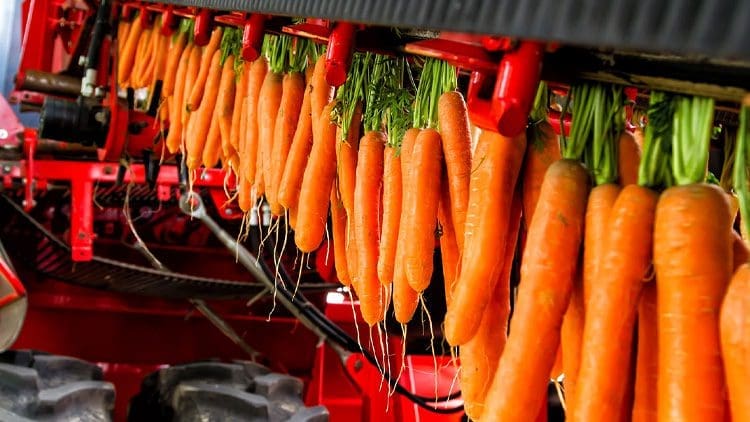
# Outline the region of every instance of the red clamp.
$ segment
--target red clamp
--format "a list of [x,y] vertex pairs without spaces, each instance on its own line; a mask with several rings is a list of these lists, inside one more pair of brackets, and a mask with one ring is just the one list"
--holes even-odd
[[163,35],[167,36],[171,35],[174,31],[176,26],[176,18],[174,12],[174,5],[167,5],[162,13],[162,22],[160,32]]
[[349,69],[351,64],[354,51],[354,43],[356,30],[354,24],[343,22],[338,22],[331,32],[328,42],[325,65],[326,75],[326,80],[328,84],[334,87],[341,86],[346,80]]
[[540,78],[542,59],[544,48],[542,43],[530,41],[523,41],[515,49],[505,53],[499,65],[491,96],[487,99],[486,94],[489,82],[486,75],[478,72],[472,72],[467,98],[467,104],[470,116],[473,122],[483,129],[497,131],[506,137],[512,137],[523,131],[527,124],[527,118],[532,106]]
[[255,60],[260,56],[261,52],[264,35],[265,23],[267,16],[260,14],[251,14],[243,26],[243,31],[241,53],[243,60],[250,62]]
[[201,9],[195,14],[194,25],[194,43],[198,46],[203,46],[207,45],[210,39],[212,27],[212,12],[208,9]]

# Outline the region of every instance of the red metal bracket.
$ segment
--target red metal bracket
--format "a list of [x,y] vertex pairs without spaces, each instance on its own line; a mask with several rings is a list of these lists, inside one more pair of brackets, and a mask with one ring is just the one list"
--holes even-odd
[[199,46],[203,46],[207,45],[210,39],[213,22],[212,10],[208,9],[200,9],[195,17],[194,24],[194,43]]
[[36,186],[35,175],[35,160],[34,156],[36,152],[37,143],[38,143],[36,131],[30,128],[26,128],[24,131],[24,142],[23,147],[26,158],[25,165],[25,172],[26,182],[24,185],[24,195],[23,206],[26,211],[30,210],[35,206],[34,195],[34,191]]
[[355,33],[356,29],[354,24],[343,22],[338,22],[331,32],[328,42],[328,47],[326,53],[326,61],[325,65],[326,73],[326,80],[331,86],[338,87],[345,83],[354,52],[354,47]]
[[[446,61],[456,67],[473,71],[478,71],[486,73],[494,73],[497,68],[497,58],[488,52],[489,48],[484,45],[484,38],[488,38],[488,42],[494,48],[502,48],[502,42],[490,42],[489,37],[483,37],[475,35],[443,32],[438,38],[421,40],[405,45],[405,52],[430,57]],[[494,49],[490,51],[499,51]]]
[[562,119],[562,127],[561,124],[561,113],[553,110],[554,111],[549,111],[547,119],[555,133],[559,136],[562,132],[562,128],[563,126],[565,131],[564,133],[566,137],[570,134],[571,122],[571,118],[570,114],[566,114]]
[[243,27],[241,54],[244,60],[249,61],[253,61],[260,57],[264,35],[265,23],[267,16],[260,14],[251,14],[249,18],[246,21]]
[[162,25],[160,31],[162,35],[170,35],[174,32],[176,25],[176,18],[174,12],[174,5],[167,5],[162,13]]
[[492,95],[488,98],[483,95],[486,91],[487,81],[487,75],[479,72],[473,72],[470,83],[467,102],[470,116],[475,124],[484,129],[496,131],[505,136],[512,137],[523,131],[527,124],[527,118],[532,106],[540,78],[542,57],[544,50],[544,45],[538,42],[528,41],[522,41],[516,49],[505,53],[498,68]]
[[328,43],[328,38],[331,32],[331,26],[329,21],[324,19],[308,18],[304,22],[283,27],[281,32],[300,37],[307,38],[320,43]]

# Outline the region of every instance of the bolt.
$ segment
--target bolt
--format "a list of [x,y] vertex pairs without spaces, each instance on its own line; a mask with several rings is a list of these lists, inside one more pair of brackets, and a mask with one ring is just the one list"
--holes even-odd
[[357,359],[354,363],[354,365],[353,366],[355,371],[360,371],[363,367],[363,362],[359,359]]
[[231,215],[233,214],[233,210],[230,208],[226,208],[225,210],[225,214],[227,215]]
[[3,173],[7,174],[11,172],[12,169],[11,166],[7,165],[4,165],[2,169],[3,171]]
[[111,166],[104,166],[102,170],[105,175],[109,175],[113,173],[113,170]]

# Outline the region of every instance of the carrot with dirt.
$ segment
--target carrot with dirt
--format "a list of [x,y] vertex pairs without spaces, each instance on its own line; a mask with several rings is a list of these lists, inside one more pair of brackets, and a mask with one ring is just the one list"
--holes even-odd
[[118,84],[122,85],[130,78],[137,51],[137,47],[143,31],[143,20],[140,13],[136,14],[128,32],[126,40],[121,53],[118,58],[117,69],[117,78]]
[[311,252],[319,246],[324,237],[330,197],[330,190],[333,186],[336,173],[335,153],[336,141],[336,125],[327,119],[337,102],[333,101],[323,109],[321,114],[320,137],[315,139],[304,174],[301,188],[295,234],[295,243],[301,252]]
[[180,106],[183,102],[184,87],[188,60],[191,55],[193,45],[191,44],[183,50],[178,66],[175,79],[175,92],[173,96],[169,107],[170,111],[170,123],[169,132],[166,140],[166,144],[169,152],[173,154],[179,151],[180,147],[182,132],[182,120],[183,107]]
[[356,184],[354,192],[354,213],[348,217],[354,219],[354,229],[355,247],[358,254],[357,263],[358,296],[363,319],[371,326],[383,320],[385,313],[385,301],[383,295],[383,287],[378,279],[377,269],[380,228],[380,202],[383,179],[383,165],[386,137],[383,132],[369,130],[365,136],[361,139],[358,152],[358,162],[356,170]]
[[502,269],[498,273],[493,292],[476,334],[467,343],[460,347],[461,369],[460,386],[466,415],[477,421],[481,416],[485,405],[486,395],[494,374],[507,337],[508,323],[510,312],[510,279],[521,222],[522,207],[521,192],[517,189],[513,199],[504,254],[502,261]]
[[223,31],[221,27],[216,27],[212,32],[208,44],[202,48],[202,56],[197,77],[191,89],[190,94],[187,99],[187,110],[192,111],[197,110],[201,103],[203,97],[208,76],[211,70],[211,63],[215,52],[219,50],[220,44],[222,37]]
[[[720,332],[721,348],[731,413],[731,421],[750,421],[750,397],[747,390],[747,377],[750,376],[749,342],[746,334],[750,325],[748,295],[750,291],[750,264],[746,261],[735,270],[722,303],[720,313]],[[748,181],[748,157],[750,150],[748,139],[750,135],[750,106],[743,104],[740,110],[739,123],[733,161],[733,186],[737,192],[742,224],[747,229],[750,225],[750,185]]]
[[194,125],[191,129],[191,133],[188,138],[191,142],[186,143],[186,164],[189,170],[195,170],[200,167],[203,160],[203,155],[210,128],[219,91],[219,88],[222,75],[222,67],[220,63],[220,51],[216,50],[210,63],[209,68],[209,72],[205,86],[205,92],[200,107],[194,111],[196,120]]
[[[652,134],[666,130],[658,127],[650,131],[644,142],[650,153],[642,162],[643,174],[651,176],[638,180],[638,184],[626,185],[616,199],[608,216],[606,239],[594,282],[589,285],[580,367],[574,405],[574,420],[586,421],[607,418],[618,420],[631,420],[632,412],[626,403],[632,387],[629,383],[632,358],[632,348],[624,346],[632,344],[638,305],[644,283],[649,280],[653,246],[654,221],[659,195],[656,191],[663,183],[651,167],[664,161],[659,157],[664,149],[664,138],[656,137]],[[652,113],[653,118],[650,124],[659,124],[660,119]],[[655,111],[663,109],[662,104],[654,104]],[[620,344],[624,347],[604,347],[612,344]]]
[[464,227],[469,197],[469,184],[471,169],[471,137],[469,129],[469,122],[467,108],[462,94],[458,91],[451,91],[441,94],[438,105],[439,124],[445,160],[449,186],[452,221],[454,227],[458,249],[462,251],[464,238]]
[[732,272],[731,229],[729,206],[726,196],[719,187],[705,183],[713,116],[714,100],[704,98],[676,97],[675,102],[672,149],[673,153],[672,168],[675,184],[662,193],[656,208],[653,251],[657,282],[658,322],[658,419],[663,420],[700,421],[709,420],[722,420],[725,416],[724,387],[725,383],[719,335],[719,308]]
[[188,43],[189,34],[191,31],[192,21],[184,19],[180,22],[178,30],[174,36],[167,55],[164,73],[164,78],[162,86],[162,97],[167,98],[173,95],[175,87],[175,81],[179,62],[183,52]]
[[[409,240],[406,236],[406,231],[400,229],[407,224],[407,213],[401,211],[394,262],[393,279],[393,301],[395,318],[400,323],[405,324],[410,321],[418,305],[418,294],[409,284],[406,277],[404,265],[404,256]],[[413,168],[411,161],[412,151],[420,130],[415,127],[406,131],[401,142],[399,154],[401,162],[402,192],[401,204],[403,209],[403,203],[411,202],[408,196],[413,194],[413,190],[406,188],[412,185],[412,172]]]
[[[582,238],[590,180],[589,171],[580,163],[586,138],[573,132],[570,138],[562,140],[562,159],[552,164],[545,175],[536,209],[530,225],[522,259],[520,282],[508,338],[488,393],[482,419],[509,421],[531,420],[537,416],[540,397],[546,394],[550,371],[555,360],[557,347],[560,341],[560,327],[571,295]],[[574,105],[573,115],[585,116],[592,106],[573,93],[578,99]]]

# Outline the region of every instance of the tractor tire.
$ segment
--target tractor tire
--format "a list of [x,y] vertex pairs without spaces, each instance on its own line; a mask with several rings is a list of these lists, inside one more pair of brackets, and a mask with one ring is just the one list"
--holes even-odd
[[111,421],[115,398],[115,389],[111,383],[102,381],[103,376],[101,368],[94,364],[70,357],[53,355],[35,351],[21,350],[0,353],[0,420],[6,422],[51,421],[101,422]]
[[199,362],[168,367],[151,374],[143,380],[140,393],[133,398],[130,405],[128,420],[133,422],[170,421],[180,422],[231,421],[270,422],[327,422],[329,414],[324,406],[306,407],[302,399],[303,382],[295,377],[271,372],[267,367],[251,362],[237,361],[233,363],[209,362]]

